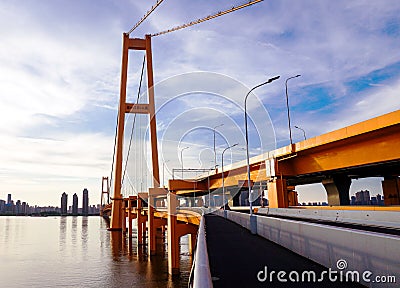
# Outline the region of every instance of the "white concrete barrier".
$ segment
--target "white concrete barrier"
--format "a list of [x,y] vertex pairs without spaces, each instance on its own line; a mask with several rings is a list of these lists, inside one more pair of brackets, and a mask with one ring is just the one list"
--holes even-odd
[[383,211],[361,210],[334,210],[312,209],[281,208],[280,208],[259,208],[257,214],[275,216],[281,216],[319,220],[364,225],[383,227],[389,228],[400,229],[400,212],[396,211]]
[[[400,237],[356,230],[352,229],[342,228],[304,222],[273,218],[262,216],[257,216],[257,234],[286,248],[302,256],[310,259],[328,268],[345,273],[349,271],[357,271],[360,277],[360,283],[370,287],[399,287],[400,279]],[[228,211],[227,218],[250,230],[250,215],[238,212]],[[378,276],[383,277],[387,280],[394,280],[387,277],[395,277],[396,283],[378,283],[375,281],[383,278],[375,278]],[[337,265],[340,260],[346,261],[347,268],[344,270],[339,270]],[[363,272],[367,277],[369,270],[372,274],[367,278],[370,282],[362,281]]]

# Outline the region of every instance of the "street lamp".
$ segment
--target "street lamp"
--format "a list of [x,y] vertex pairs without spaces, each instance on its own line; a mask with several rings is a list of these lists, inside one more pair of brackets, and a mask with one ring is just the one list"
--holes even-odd
[[163,161],[163,185],[165,188],[165,182],[164,178],[165,172],[164,173],[165,169],[165,164],[169,162],[171,160],[166,160],[168,161]]
[[225,151],[229,149],[238,145],[238,143],[236,143],[224,149],[222,153],[222,160],[221,158],[222,164],[222,187],[223,199],[223,203],[224,207],[223,210],[225,210],[225,195],[224,178],[224,155]]
[[304,138],[305,141],[306,139],[306,135],[305,130],[298,126],[293,126],[296,128],[300,130],[302,130]]
[[213,133],[214,139],[213,137],[214,143],[213,141],[214,147],[214,162],[215,168],[214,166],[215,170],[217,168],[216,153],[216,128],[223,126],[225,124],[221,124],[216,126],[213,128]]
[[290,142],[291,146],[293,144],[292,139],[291,127],[290,122],[290,116],[289,107],[288,92],[288,88],[287,84],[288,80],[302,76],[298,74],[298,75],[291,77],[287,78],[285,82],[286,92],[286,102],[287,108],[288,120],[289,134],[290,138]]
[[190,147],[186,146],[188,147],[185,147],[180,150],[181,154],[181,164],[182,170],[181,168],[182,172],[182,180],[183,178],[183,166],[184,168],[183,163],[183,154],[182,154],[184,150],[188,149]]
[[280,76],[276,76],[274,77],[267,80],[267,81],[260,84],[254,87],[246,94],[244,102],[244,112],[245,131],[246,149],[247,167],[248,185],[249,197],[250,211],[250,215],[253,215],[252,206],[252,202],[250,197],[251,193],[250,178],[250,173],[249,156],[248,137],[247,116],[247,99],[251,92],[257,88],[258,88],[264,85],[272,82],[280,78]]
[[211,197],[210,182],[210,171],[217,168],[215,167],[218,166],[217,164],[216,166],[212,166],[212,167],[208,169],[208,178],[207,176],[208,180],[208,205],[209,209],[211,206],[211,199],[210,201]]

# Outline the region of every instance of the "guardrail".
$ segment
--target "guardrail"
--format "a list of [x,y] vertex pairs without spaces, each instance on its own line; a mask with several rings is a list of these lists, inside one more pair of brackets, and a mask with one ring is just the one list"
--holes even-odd
[[201,217],[201,218],[199,227],[197,237],[196,249],[191,272],[189,279],[189,287],[196,288],[209,288],[213,287],[211,275],[210,271],[208,253],[207,248],[205,228],[205,223],[204,210]]

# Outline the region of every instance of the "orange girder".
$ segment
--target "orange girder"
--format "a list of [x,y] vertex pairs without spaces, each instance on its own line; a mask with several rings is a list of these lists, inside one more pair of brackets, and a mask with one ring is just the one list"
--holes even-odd
[[[400,109],[390,113],[315,137],[259,155],[250,159],[251,180],[255,182],[272,179],[274,177],[283,177],[287,178],[321,172],[326,172],[372,165],[373,164],[384,164],[395,161],[400,163]],[[237,186],[239,182],[247,179],[245,161],[225,166],[224,182],[225,186]],[[204,178],[196,182],[196,189],[189,189],[195,185],[192,180],[187,186],[184,180],[169,180],[169,191],[182,191],[178,194],[190,193],[199,190],[208,191],[208,179]],[[222,176],[220,171],[209,175],[210,189],[222,188]]]

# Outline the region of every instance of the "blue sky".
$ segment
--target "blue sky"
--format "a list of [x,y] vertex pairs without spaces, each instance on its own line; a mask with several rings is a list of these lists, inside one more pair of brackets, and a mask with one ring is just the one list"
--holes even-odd
[[[41,205],[59,205],[61,193],[80,193],[85,187],[89,189],[91,204],[98,203],[102,177],[110,174],[115,123],[119,92],[122,34],[130,29],[150,7],[149,1],[97,1],[29,0],[13,1],[0,1],[0,115],[2,124],[0,128],[0,198],[5,199],[7,193],[12,193],[14,198]],[[249,89],[275,75],[281,75],[281,79],[257,90],[256,94],[268,113],[268,118],[257,99],[249,102],[249,108],[254,118],[266,119],[264,128],[257,119],[260,140],[251,142],[252,153],[256,154],[260,141],[268,142],[263,148],[270,148],[269,116],[272,122],[277,146],[286,145],[288,140],[284,87],[284,79],[297,74],[303,76],[289,81],[289,89],[292,124],[302,127],[310,137],[377,116],[400,108],[400,2],[396,0],[370,1],[281,1],[276,0],[262,2],[253,6],[181,31],[153,38],[153,58],[155,82],[161,82],[180,74],[201,71],[217,73],[239,82]],[[142,38],[146,33],[154,33],[231,7],[242,1],[166,1],[130,36]],[[231,145],[235,140],[244,144],[239,132],[243,124],[240,116],[222,116],[227,110],[221,109],[214,115],[207,109],[199,112],[205,119],[192,125],[210,127],[226,121],[216,142],[220,153],[225,146],[223,135]],[[178,139],[195,147],[185,151],[185,167],[199,167],[199,157],[212,164],[211,134],[203,132]],[[129,98],[134,99],[139,79],[142,54],[131,53],[130,64]],[[179,167],[179,148],[175,143],[164,152],[172,156],[167,169]],[[177,110],[183,111],[198,102],[183,98],[175,103]],[[167,109],[158,118],[160,136],[169,123]],[[236,149],[230,156],[239,161],[245,156]],[[296,129],[292,133],[295,141],[302,140],[302,132]],[[179,126],[179,122],[172,122],[184,133],[191,129],[188,125]],[[160,98],[155,98],[159,107],[163,103],[160,91]],[[322,201],[324,196],[310,193]],[[239,93],[231,99],[239,101]],[[182,113],[182,122],[189,123]],[[355,186],[363,188],[358,180]]]

